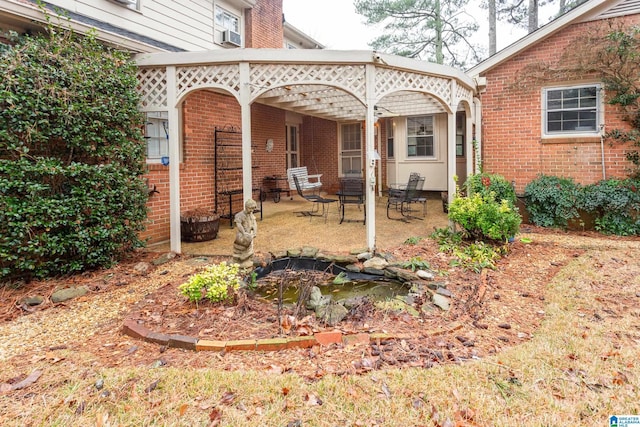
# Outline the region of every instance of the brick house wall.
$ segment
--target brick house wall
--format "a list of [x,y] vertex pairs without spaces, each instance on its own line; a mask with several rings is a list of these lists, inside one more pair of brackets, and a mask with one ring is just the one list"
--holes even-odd
[[[573,178],[578,182],[584,184],[596,182],[603,178],[601,139],[597,136],[546,139],[542,139],[542,87],[576,84],[570,81],[555,81],[532,85],[525,90],[512,87],[526,65],[538,63],[553,63],[561,56],[564,49],[576,38],[601,25],[604,21],[593,21],[575,24],[527,49],[508,61],[489,70],[486,74],[486,91],[481,94],[482,108],[482,165],[485,172],[501,174],[509,181],[515,181],[517,193],[522,193],[526,185],[540,173]],[[619,144],[612,145],[605,141],[604,146],[605,177],[626,177],[629,164],[625,158],[625,153],[630,147]],[[624,127],[619,109],[607,104],[605,99],[604,123],[607,129]],[[627,24],[640,23],[640,15],[632,15],[625,18]],[[596,76],[584,76],[584,81],[598,81]]]
[[301,131],[300,166],[307,166],[309,174],[322,174],[321,180],[323,184],[322,191],[332,194],[339,190],[338,165],[338,123],[316,117],[304,116]]
[[[234,97],[203,90],[190,93],[182,105],[182,158],[180,172],[181,211],[202,207],[212,209],[216,206],[215,181],[215,162],[214,131],[216,127],[233,127],[240,132],[241,126],[240,107]],[[258,104],[253,104],[252,109],[253,183],[256,188],[262,186],[263,177],[276,174],[284,175],[286,170],[285,143],[285,111]],[[283,48],[282,0],[259,0],[253,9],[247,10],[245,17],[245,46],[249,48]],[[147,228],[140,236],[151,243],[167,240],[170,234],[169,172],[168,167],[157,164],[147,164],[146,178],[151,189],[154,185],[158,193],[151,194],[148,204],[149,211]],[[230,170],[241,164],[241,148],[219,147],[218,158],[219,175],[218,190],[242,189],[242,169]],[[228,198],[222,197],[217,200],[220,213],[228,213]],[[233,197],[233,211],[242,210],[242,195]],[[266,151],[266,139],[274,139],[274,148],[270,153]],[[230,165],[229,170],[219,170]]]
[[246,11],[245,16],[246,36],[245,43],[245,47],[250,48],[282,48],[284,43],[283,20],[282,0],[262,0],[257,2],[253,8]]

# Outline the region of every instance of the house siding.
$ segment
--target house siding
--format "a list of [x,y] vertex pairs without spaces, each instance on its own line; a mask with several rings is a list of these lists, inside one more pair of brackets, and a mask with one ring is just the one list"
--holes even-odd
[[[485,172],[501,174],[509,181],[515,182],[517,192],[522,193],[526,185],[540,174],[545,174],[570,177],[583,184],[593,183],[603,178],[603,150],[606,177],[625,177],[630,164],[625,160],[625,153],[630,147],[617,143],[613,145],[606,141],[602,145],[599,137],[590,136],[571,138],[542,139],[542,91],[543,87],[577,84],[570,81],[555,81],[532,85],[524,89],[514,88],[514,84],[527,65],[538,63],[554,63],[569,44],[581,35],[601,25],[604,21],[593,21],[573,25],[522,52],[510,60],[486,72],[486,91],[481,94],[482,108],[482,165]],[[607,104],[605,99],[604,123],[608,129],[624,127],[619,109]],[[624,18],[626,24],[636,24],[640,22],[640,15],[632,15]],[[585,75],[580,82],[598,82],[598,77]]]

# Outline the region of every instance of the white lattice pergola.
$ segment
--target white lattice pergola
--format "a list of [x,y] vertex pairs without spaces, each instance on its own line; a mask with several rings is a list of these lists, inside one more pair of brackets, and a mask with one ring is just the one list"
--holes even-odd
[[[461,71],[445,66],[367,51],[291,50],[280,49],[235,49],[198,52],[141,54],[135,58],[139,69],[139,88],[142,98],[141,111],[168,111],[170,159],[180,159],[179,144],[170,142],[179,140],[178,117],[179,106],[189,92],[200,89],[211,89],[223,91],[235,97],[241,108],[243,160],[243,200],[252,197],[251,138],[251,104],[255,102],[337,122],[359,120],[365,121],[367,171],[366,176],[370,181],[366,196],[367,239],[369,250],[375,250],[375,198],[374,125],[375,119],[392,112],[394,116],[401,116],[448,113],[448,175],[454,175],[456,159],[455,144],[456,111],[463,109],[467,112],[467,152],[471,153],[472,106],[474,94],[474,82]],[[171,250],[180,254],[180,188],[179,161],[169,161],[170,184]],[[450,197],[454,194],[455,185],[452,179],[448,179]],[[472,156],[467,156],[467,169],[472,170]]]

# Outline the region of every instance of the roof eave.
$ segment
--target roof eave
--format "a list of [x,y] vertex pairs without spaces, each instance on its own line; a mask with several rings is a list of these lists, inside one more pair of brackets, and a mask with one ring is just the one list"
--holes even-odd
[[575,23],[588,20],[593,17],[616,4],[623,2],[625,0],[591,0],[575,8],[515,42],[468,70],[467,72],[471,77],[481,76],[495,67],[507,61],[533,45],[545,39],[567,27]]

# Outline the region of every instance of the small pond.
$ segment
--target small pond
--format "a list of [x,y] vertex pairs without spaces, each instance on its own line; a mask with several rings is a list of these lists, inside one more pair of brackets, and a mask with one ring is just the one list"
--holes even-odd
[[[409,290],[408,286],[396,281],[384,281],[350,281],[342,284],[322,283],[315,284],[321,291],[322,295],[330,296],[333,301],[347,300],[353,298],[360,298],[365,297],[373,301],[383,301],[388,299],[392,299],[399,295],[404,296],[408,295]],[[278,301],[278,285],[274,283],[270,283],[258,287],[255,292],[266,299]],[[294,284],[283,287],[283,297],[282,302],[285,304],[295,304],[298,299],[300,287]]]

